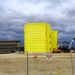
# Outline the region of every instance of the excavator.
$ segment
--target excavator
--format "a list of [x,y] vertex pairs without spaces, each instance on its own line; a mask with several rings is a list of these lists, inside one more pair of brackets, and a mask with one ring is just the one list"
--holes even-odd
[[70,52],[74,52],[74,50],[71,50],[71,47],[75,39],[74,37],[71,41],[72,42],[67,42],[65,41],[61,43],[58,43],[58,48],[54,48],[53,51],[53,53],[61,53],[61,50],[59,48],[60,46],[64,44],[64,43],[69,44],[68,50],[69,48],[70,50]]
[[61,51],[59,47],[65,43],[68,44],[70,44],[70,42],[69,42],[63,41],[65,42],[58,43],[58,48],[54,48],[53,51],[53,53],[61,53]]

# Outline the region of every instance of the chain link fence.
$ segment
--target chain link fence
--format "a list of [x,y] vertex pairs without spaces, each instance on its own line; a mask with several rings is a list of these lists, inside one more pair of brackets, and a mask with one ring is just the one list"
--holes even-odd
[[31,54],[33,53],[29,54],[31,53],[27,53],[27,75],[74,75],[75,73],[75,63],[74,65],[75,61],[75,55],[73,54],[71,59],[71,57],[69,53],[68,54],[64,54],[60,53],[59,55],[59,53],[55,54],[51,54],[52,56],[52,58],[47,58],[45,53],[37,53]]

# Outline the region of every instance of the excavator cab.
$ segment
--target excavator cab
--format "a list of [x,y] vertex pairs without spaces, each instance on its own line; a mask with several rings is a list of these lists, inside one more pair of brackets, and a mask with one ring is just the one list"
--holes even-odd
[[53,53],[61,53],[61,50],[58,48],[54,48],[53,51]]

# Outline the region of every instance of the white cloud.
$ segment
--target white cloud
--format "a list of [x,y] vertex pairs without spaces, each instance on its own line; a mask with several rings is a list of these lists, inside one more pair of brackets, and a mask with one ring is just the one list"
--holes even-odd
[[75,32],[75,25],[68,25],[65,29],[65,31],[70,33],[71,32]]
[[15,40],[19,39],[14,36],[17,35],[17,36],[20,35],[12,31],[0,31],[1,38],[0,39],[4,39],[3,40],[5,39],[10,40],[14,40],[17,39]]
[[[38,22],[43,21],[51,24],[51,28],[55,30],[58,30],[59,34],[58,33],[60,39],[61,38],[63,37],[64,39],[70,37],[70,38],[74,36],[75,32],[75,28],[74,30],[75,26],[74,26],[75,24],[75,0],[0,0],[0,29],[1,27],[0,31],[4,33],[1,34],[3,34],[2,36],[9,38],[9,39],[13,37],[14,38],[16,39],[17,36],[21,37],[17,34],[20,34],[22,38],[23,34],[23,27],[24,23],[31,22]],[[10,31],[7,33],[5,34],[7,35],[4,34],[6,31]],[[11,30],[13,32],[10,32]],[[9,35],[7,34],[9,33]]]

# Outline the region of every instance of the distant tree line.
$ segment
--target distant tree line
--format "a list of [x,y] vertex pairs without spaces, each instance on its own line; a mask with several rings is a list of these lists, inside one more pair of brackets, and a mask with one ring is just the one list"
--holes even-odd
[[[63,52],[70,52],[70,48],[69,50],[68,47],[69,46],[62,46],[64,47],[59,47],[59,49]],[[71,50],[74,50],[75,52],[75,47],[71,47]]]

